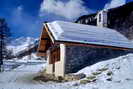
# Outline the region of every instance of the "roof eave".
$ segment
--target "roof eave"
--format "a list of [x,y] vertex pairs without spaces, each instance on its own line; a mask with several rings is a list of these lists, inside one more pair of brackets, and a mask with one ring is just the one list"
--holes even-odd
[[71,46],[83,46],[88,47],[101,48],[108,48],[120,50],[133,50],[133,48],[120,47],[112,46],[103,45],[97,44],[93,44],[89,43],[91,44],[87,43],[83,43],[77,42],[65,41],[55,40],[55,43],[59,44],[63,44],[61,43]]

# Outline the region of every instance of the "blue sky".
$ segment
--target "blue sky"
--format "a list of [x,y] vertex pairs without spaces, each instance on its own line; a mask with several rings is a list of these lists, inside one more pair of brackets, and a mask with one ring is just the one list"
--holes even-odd
[[75,21],[79,16],[87,14],[93,13],[104,8],[109,8],[118,6],[124,4],[133,0],[0,0],[0,18],[5,18],[11,30],[13,38],[14,37],[20,37],[24,36],[25,37],[29,36],[34,37],[39,37],[41,31],[42,23],[42,22],[47,21],[61,20],[68,21]]

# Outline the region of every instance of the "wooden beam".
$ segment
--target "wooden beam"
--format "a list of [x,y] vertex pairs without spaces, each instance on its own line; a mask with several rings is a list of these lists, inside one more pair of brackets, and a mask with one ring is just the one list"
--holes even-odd
[[48,34],[47,36],[47,32],[46,32],[44,27],[43,27],[40,37],[39,41],[39,45],[37,51],[37,56],[46,56],[46,53],[42,52],[44,53],[40,52],[41,49],[41,51],[45,51],[46,47],[45,48],[46,42],[44,41],[46,41]]
[[46,53],[46,51],[42,50],[37,51],[40,53]]
[[46,31],[48,34],[54,45],[55,42],[54,37],[51,32],[50,32],[48,27],[46,23],[45,26]]
[[37,56],[42,56],[42,57],[46,56],[46,53],[37,53]]
[[132,50],[128,48],[118,47],[113,46],[99,45],[93,44],[81,43],[75,42],[61,41],[56,41],[56,43],[61,44],[62,43],[67,45],[68,46],[81,46],[86,47],[99,48],[109,48],[119,50]]
[[49,40],[49,38],[41,38],[41,40]]

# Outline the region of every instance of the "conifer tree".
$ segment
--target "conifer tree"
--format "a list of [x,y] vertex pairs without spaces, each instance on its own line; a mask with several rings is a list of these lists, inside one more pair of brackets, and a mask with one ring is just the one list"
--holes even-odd
[[2,68],[3,64],[3,60],[7,57],[7,52],[8,54],[6,46],[9,41],[9,38],[11,35],[9,27],[8,28],[6,21],[4,20],[6,19],[0,18],[0,72],[3,71],[3,66]]

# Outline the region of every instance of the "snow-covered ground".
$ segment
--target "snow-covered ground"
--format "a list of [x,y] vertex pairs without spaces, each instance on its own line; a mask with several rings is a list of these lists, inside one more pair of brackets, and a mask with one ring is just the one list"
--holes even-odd
[[[13,70],[1,73],[0,74],[0,89],[53,89],[51,88],[58,89],[133,89],[133,54],[131,53],[129,54],[105,61],[100,62],[90,66],[84,68],[78,72],[76,73],[84,73],[88,76],[94,75],[94,73],[98,73],[99,74],[95,74],[96,78],[96,81],[94,82],[84,84],[80,84],[80,81],[82,80],[76,81],[63,83],[47,82],[41,82],[33,81],[33,77],[36,76],[37,76],[38,72],[45,68],[46,64],[46,62],[42,63],[37,63],[33,65],[32,64],[28,65],[28,64],[26,65],[24,64]],[[101,71],[100,72],[100,73],[97,72]],[[83,79],[84,80],[87,78]],[[109,73],[111,74],[108,74]],[[111,80],[108,80],[109,79]]]
[[44,69],[45,65],[46,64],[39,64],[35,65],[22,65],[15,69],[14,70],[1,73],[0,74],[0,89],[32,89],[30,88],[35,89],[34,87],[31,87],[35,85],[34,81],[32,80],[34,76],[36,76],[39,71],[43,69]]
[[[101,69],[108,69],[106,70],[105,70],[100,74],[96,76],[97,80],[95,83],[89,84],[87,84],[83,87],[87,89],[89,89],[86,87],[90,87],[90,89],[133,89],[133,54],[129,54],[127,55],[121,56],[117,58],[112,59],[107,61],[100,62],[96,64],[89,67],[87,67],[79,71],[78,73],[84,73],[89,76],[90,75],[94,74],[92,73],[96,73]],[[109,76],[106,74],[110,72],[112,72],[111,76]],[[111,78],[111,81],[107,81],[107,79],[108,79]]]

